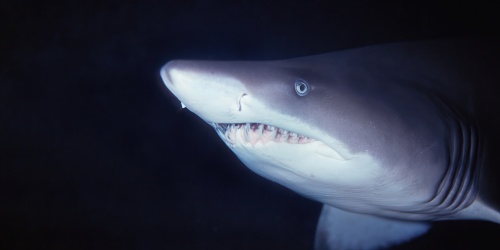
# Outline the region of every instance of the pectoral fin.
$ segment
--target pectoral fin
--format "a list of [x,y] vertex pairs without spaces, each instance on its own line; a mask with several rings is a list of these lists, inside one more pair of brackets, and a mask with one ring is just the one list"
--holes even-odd
[[347,250],[354,249],[358,250],[365,249],[381,249],[404,242],[425,233],[430,227],[429,223],[395,220],[367,215],[347,212],[330,206],[324,205],[317,227],[315,242],[315,250],[322,250],[330,249],[341,250]]

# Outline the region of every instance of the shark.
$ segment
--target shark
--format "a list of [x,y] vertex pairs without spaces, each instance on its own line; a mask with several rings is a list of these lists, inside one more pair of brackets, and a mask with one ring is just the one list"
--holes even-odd
[[182,108],[187,108],[211,126],[226,145],[249,169],[306,197],[322,203],[323,207],[317,226],[314,249],[381,249],[393,246],[424,234],[436,220],[483,220],[500,224],[500,213],[498,207],[498,185],[494,177],[499,163],[495,156],[498,151],[500,117],[499,92],[496,87],[500,82],[500,65],[497,41],[485,39],[419,41],[374,45],[297,58],[266,61],[173,60],[165,64],[159,72],[167,89],[180,101]]

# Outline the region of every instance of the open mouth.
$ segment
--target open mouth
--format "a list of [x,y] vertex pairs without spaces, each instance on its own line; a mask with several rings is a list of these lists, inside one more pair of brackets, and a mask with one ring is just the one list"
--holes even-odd
[[229,144],[233,145],[237,143],[247,143],[252,145],[261,144],[266,144],[270,142],[280,143],[303,144],[312,142],[315,140],[308,137],[273,126],[260,123],[238,123],[234,124],[222,123],[212,123],[219,136]]

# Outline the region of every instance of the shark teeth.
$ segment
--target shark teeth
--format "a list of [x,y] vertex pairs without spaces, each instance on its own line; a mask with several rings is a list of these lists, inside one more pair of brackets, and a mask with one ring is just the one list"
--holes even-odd
[[236,143],[248,143],[252,145],[260,144],[264,145],[270,142],[296,144],[303,144],[315,141],[308,137],[273,126],[260,123],[241,123],[235,124],[217,123],[213,123],[213,126],[221,138],[222,138],[228,143],[232,145]]

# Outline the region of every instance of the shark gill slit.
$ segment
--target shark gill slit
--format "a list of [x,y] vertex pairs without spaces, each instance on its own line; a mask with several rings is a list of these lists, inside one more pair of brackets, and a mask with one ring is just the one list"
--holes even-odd
[[443,216],[455,213],[469,206],[473,202],[477,195],[478,191],[479,166],[478,157],[480,144],[477,128],[474,123],[468,123],[466,119],[453,109],[447,107],[453,116],[449,125],[449,131],[451,131],[451,138],[449,160],[447,170],[434,196],[429,200],[425,204],[421,209],[415,211],[429,214],[433,216]]
[[478,183],[480,167],[479,159],[480,145],[478,131],[476,124],[467,119],[454,108],[447,105],[438,98],[434,98],[437,104],[443,108],[442,113],[452,116],[448,120],[448,131],[450,131],[450,149],[447,169],[437,188],[435,193],[431,198],[426,201],[422,202],[420,206],[416,206],[407,207],[403,211],[401,207],[396,210],[389,208],[389,210],[399,213],[415,213],[426,214],[429,219],[436,217],[449,215],[457,212],[471,205],[478,193]]

